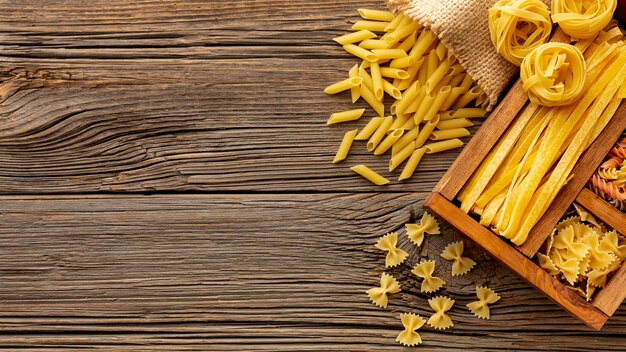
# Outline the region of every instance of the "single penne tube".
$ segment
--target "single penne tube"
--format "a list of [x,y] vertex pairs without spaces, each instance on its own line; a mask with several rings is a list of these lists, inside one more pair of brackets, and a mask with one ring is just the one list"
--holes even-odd
[[453,76],[445,75],[435,87],[433,90],[435,92],[439,91],[439,90],[445,86],[449,85],[449,83]]
[[432,143],[423,146],[426,150],[426,154],[431,154],[438,153],[449,150],[461,147],[465,144],[459,139],[448,139],[450,140],[445,140]]
[[413,47],[418,34],[417,32],[413,32],[400,43],[397,46],[398,49],[401,49],[408,53],[409,52],[410,52]]
[[435,48],[429,52],[427,59],[427,67],[426,65],[427,73],[427,77],[430,78],[434,73],[437,68],[438,68],[439,64],[439,63]]
[[416,80],[420,81],[423,85],[428,79],[428,57],[424,57],[421,59],[425,61],[424,62],[421,66],[417,73]]
[[391,61],[390,66],[392,68],[404,68],[409,67],[417,61],[417,60],[409,56],[408,56],[400,58],[396,59],[395,59]]
[[483,92],[476,98],[475,102],[475,106],[478,107],[483,106],[483,105],[486,101],[488,98],[488,96]]
[[[467,72],[466,71],[465,68],[459,63],[457,63],[455,64],[450,66],[450,75],[456,75]],[[449,62],[448,63],[449,65]]]
[[392,59],[399,59],[408,56],[406,52],[404,50],[400,49],[376,49],[371,51],[381,60]]
[[421,105],[424,100],[426,93],[425,89],[421,88],[423,89],[420,89],[419,94],[414,99],[412,103],[407,106],[405,110],[405,114],[415,113]]
[[452,114],[452,118],[480,118],[485,117],[486,113],[486,110],[481,108],[462,108],[455,110],[456,111]]
[[350,33],[337,37],[333,38],[333,40],[342,45],[353,44],[351,43],[360,42],[369,39],[376,38],[376,34],[368,30],[361,30],[359,31]]
[[367,71],[363,64],[359,67],[358,73],[359,77],[363,78],[362,85],[365,85],[370,91],[374,91],[373,80],[369,73]]
[[447,49],[443,43],[444,42],[439,42],[435,49],[435,51],[440,62],[447,58]]
[[408,36],[412,33],[417,31],[420,27],[419,23],[412,21],[405,25],[401,25],[388,35],[385,40],[390,43],[396,43]]
[[439,120],[438,116],[433,119],[430,120],[425,123],[420,131],[418,136],[415,141],[416,145],[415,143],[416,148],[418,148],[422,147],[427,140],[428,138],[434,130],[439,121]]
[[434,90],[434,89],[449,71],[449,63],[446,61],[442,61],[432,74],[429,75],[427,81],[425,82],[426,92],[429,93]]
[[358,165],[350,168],[351,170],[365,178],[376,185],[384,185],[389,183],[390,181],[381,175],[364,165]]
[[414,121],[414,115],[410,117],[401,128],[407,131],[410,130],[416,126],[415,122]]
[[423,118],[424,121],[428,121],[434,118],[437,114],[441,107],[445,101],[451,90],[451,86],[444,86],[438,91],[436,93],[435,97],[432,102]]
[[442,120],[437,124],[437,128],[440,130],[444,130],[470,127],[474,126],[474,122],[473,124],[469,119],[463,118],[456,118],[454,119],[446,120]]
[[[461,128],[452,128],[454,129],[438,130],[433,131],[429,137],[430,140],[445,140],[465,137],[470,135],[469,129]],[[453,121],[455,120],[450,120]]]
[[370,51],[366,49],[357,46],[353,44],[348,44],[343,46],[344,50],[349,53],[364,60],[371,62],[374,62],[378,60],[378,57]]
[[391,125],[390,130],[393,130],[401,128],[404,124],[410,117],[410,115],[404,114],[396,114],[396,118],[394,120],[393,124]]
[[384,32],[385,28],[389,25],[389,22],[381,21],[377,21],[362,20],[355,22],[351,28],[351,29],[356,31],[363,30],[368,30],[374,32]]
[[414,116],[414,122],[417,126],[418,125],[424,121],[429,109],[433,104],[434,101],[436,97],[434,94],[425,94],[425,95]]
[[463,88],[461,87],[452,87],[446,99],[440,108],[441,111],[449,110],[463,92]]
[[459,86],[465,77],[465,76],[462,72],[461,74],[453,75],[453,76],[449,83],[453,88],[459,88]]
[[482,90],[478,87],[474,87],[461,96],[459,98],[455,103],[453,106],[453,109],[458,109],[462,108],[466,106],[472,101],[478,97],[482,92]]
[[419,126],[415,126],[407,132],[394,144],[394,148],[398,149],[398,150],[402,149],[407,145],[414,142],[418,136],[419,134]]
[[407,145],[396,153],[396,154],[391,157],[389,164],[389,171],[391,172],[395,170],[398,166],[412,155],[415,149],[415,143],[410,143]]
[[409,56],[413,57],[417,59],[421,58],[426,53],[428,49],[438,37],[430,30],[425,30],[421,32],[409,54]]
[[358,130],[356,129],[345,133],[341,143],[334,158],[333,163],[337,163],[346,159],[354,139],[358,132]]
[[396,108],[399,101],[400,100],[395,100],[397,101],[394,101],[390,107],[390,110],[392,115],[396,115]]
[[341,112],[333,113],[327,122],[327,125],[357,120],[363,115],[365,109],[355,109]]
[[384,91],[395,99],[400,99],[402,98],[402,94],[399,89],[389,82],[387,80],[381,79],[383,85],[383,89]]
[[406,71],[409,75],[408,79],[403,79],[397,87],[402,91],[406,90],[414,81],[416,77],[418,72],[424,61],[424,60],[425,59],[421,58],[420,59],[406,69]]
[[383,81],[380,71],[379,63],[375,62],[370,63],[370,68],[372,80],[373,90],[375,96],[377,100],[382,100],[384,96]]
[[384,104],[375,97],[374,93],[370,90],[363,84],[360,87],[360,94],[367,103],[376,111],[379,116],[383,117],[384,115],[385,107],[384,109]]
[[385,77],[392,78],[405,79],[409,78],[409,73],[406,71],[401,69],[388,67],[381,67],[380,70],[382,76]]
[[354,140],[365,140],[369,139],[372,135],[378,128],[383,122],[386,119],[382,117],[375,117],[370,120],[362,130],[355,136]]
[[401,174],[398,179],[398,181],[409,179],[414,173],[419,163],[426,152],[426,148],[418,148],[417,150],[416,148],[407,162]]
[[362,82],[364,78],[358,77],[352,77],[333,84],[327,87],[324,92],[328,94],[336,94],[359,86]]
[[464,88],[463,93],[467,92],[471,87],[474,82],[473,81],[469,74],[465,73],[465,76],[462,82],[462,83],[458,86]]
[[[359,86],[356,86],[351,88],[351,98],[353,105],[360,97],[360,91]],[[361,84],[363,79],[359,76],[358,72],[359,66],[360,65],[356,64],[349,70],[349,77],[352,78],[361,78]]]
[[367,144],[367,148],[370,152],[374,151],[382,139],[384,138],[393,122],[393,118],[390,116],[384,118],[384,120],[379,126],[369,139]]
[[402,114],[405,110],[417,96],[419,93],[421,88],[418,81],[415,81],[403,94],[403,99],[399,101],[396,107],[396,113]]
[[449,110],[447,111],[443,111],[439,113],[438,114],[440,121],[455,119],[456,118],[452,116],[455,112],[455,110]]
[[375,149],[374,151],[374,155],[381,155],[388,151],[399,138],[403,135],[404,131],[405,130],[399,129],[393,131],[381,142],[379,144]]
[[398,26],[404,19],[406,16],[402,13],[400,13],[386,26],[385,31],[385,32],[389,33],[394,31]]
[[376,39],[368,39],[361,41],[358,46],[363,48],[366,49],[385,49],[389,47],[388,43],[382,40]]
[[394,18],[394,14],[388,11],[369,9],[365,9],[361,8],[357,10],[359,14],[362,18],[367,20],[382,21],[391,22]]

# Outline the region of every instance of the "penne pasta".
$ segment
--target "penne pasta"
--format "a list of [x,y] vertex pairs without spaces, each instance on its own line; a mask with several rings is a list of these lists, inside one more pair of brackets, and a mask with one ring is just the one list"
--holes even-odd
[[434,118],[437,114],[447,97],[451,90],[450,86],[444,86],[437,92],[432,102],[423,118],[424,121],[428,121]]
[[409,74],[407,71],[400,69],[388,67],[381,67],[380,70],[382,76],[392,78],[405,79],[409,78]]
[[434,130],[439,121],[438,115],[437,117],[426,122],[419,133],[418,137],[416,139],[415,143],[415,147],[418,148],[422,147],[427,140],[428,138]]
[[[414,116],[414,122],[417,126],[418,125],[424,121],[426,121],[425,118],[436,97],[435,95],[431,94],[425,94],[423,99],[416,112]],[[424,94],[425,92],[425,87],[424,89]]]
[[459,139],[450,139],[447,140],[431,143],[424,146],[424,149],[426,149],[426,154],[431,154],[443,152],[463,146],[465,144]]
[[435,47],[435,51],[440,62],[444,60],[447,62],[447,50],[443,42],[439,42],[436,48]]
[[398,45],[397,48],[403,50],[407,53],[411,51],[413,47],[417,37],[417,32],[413,32]]
[[429,74],[427,80],[425,84],[426,92],[429,93],[434,90],[434,89],[444,77],[448,72],[450,68],[448,61],[444,61],[439,63],[439,65],[432,74]]
[[419,163],[426,152],[426,148],[419,148],[415,149],[405,166],[401,174],[398,179],[398,181],[409,179],[414,173]]
[[345,122],[349,121],[358,120],[364,113],[365,109],[354,109],[356,110],[351,110],[335,113],[332,114],[327,122],[327,126],[328,125]]
[[390,128],[390,130],[394,130],[402,127],[405,123],[410,117],[410,115],[406,114],[396,114],[396,118]]
[[383,80],[381,74],[379,64],[375,62],[370,63],[370,68],[372,80],[373,90],[375,96],[378,101],[382,100],[384,96],[383,84]]
[[405,56],[405,57],[394,59],[391,62],[390,67],[395,68],[404,68],[409,67],[414,64],[417,60],[414,58],[409,56]]
[[370,120],[362,130],[355,136],[354,140],[365,140],[369,139],[372,135],[378,128],[383,122],[386,119],[382,117],[375,117]]
[[389,164],[389,171],[391,172],[395,170],[398,166],[412,155],[415,149],[415,143],[409,143],[396,154],[391,157]]
[[370,90],[363,84],[360,87],[360,94],[367,103],[377,112],[379,116],[383,117],[384,115],[385,109],[384,104],[375,97],[374,93]]
[[400,84],[396,86],[401,90],[401,91],[406,90],[414,81],[420,68],[423,64],[424,60],[425,59],[421,58],[413,64],[406,68],[406,72],[410,75],[407,79],[402,80]]
[[438,58],[435,49],[431,50],[427,58],[426,75],[428,77],[427,80],[432,76],[437,68],[438,68],[439,64]]
[[373,92],[374,91],[373,80],[369,73],[367,71],[365,67],[366,66],[362,64],[359,68],[358,73],[359,76],[363,79],[362,84],[363,85]]
[[468,119],[464,118],[455,118],[457,119],[446,120],[442,120],[437,124],[437,128],[440,130],[445,130],[458,128],[462,128],[471,127],[475,125]]
[[485,117],[487,111],[481,108],[459,108],[461,109],[458,109],[452,114],[452,118],[480,118]]
[[353,44],[348,44],[343,46],[344,50],[349,53],[364,60],[371,62],[374,62],[378,60],[378,57],[370,51],[366,49],[357,46]]
[[403,21],[406,17],[407,16],[403,14],[405,13],[399,13],[393,20],[389,22],[385,29],[385,32],[389,33],[394,31],[398,26],[399,24],[403,22]]
[[[419,126],[415,126],[407,132],[394,144],[393,148],[397,148],[395,149],[400,150],[402,149],[407,145],[411,143],[414,143],[419,134]],[[393,151],[392,149],[392,153],[393,155]]]
[[409,56],[413,57],[417,59],[421,58],[427,51],[430,46],[434,43],[437,38],[435,34],[431,31],[422,31],[414,44],[413,48],[409,54]]
[[463,88],[461,87],[452,87],[446,99],[440,108],[441,111],[449,110],[463,92]]
[[362,82],[364,78],[358,77],[352,77],[336,83],[329,86],[324,90],[325,93],[330,94],[335,94],[358,87]]
[[403,99],[399,101],[396,107],[396,114],[402,114],[411,103],[418,95],[420,91],[421,87],[419,86],[419,82],[415,81],[403,94]]
[[388,43],[382,40],[376,39],[368,39],[361,41],[361,42],[358,46],[363,48],[366,49],[386,49],[390,46],[389,45]]
[[421,88],[417,96],[406,108],[405,110],[405,114],[414,113],[416,112],[421,105],[424,100],[426,93],[425,89]]
[[383,89],[384,91],[395,99],[400,99],[402,98],[402,94],[398,88],[396,87],[391,83],[386,80],[381,79],[383,85]]
[[[353,105],[360,97],[360,91],[359,86],[356,86],[351,88],[351,98]],[[356,64],[349,70],[349,77],[352,78],[361,78],[361,85],[363,80],[360,76],[359,77],[358,70],[359,66],[360,65]]]
[[403,129],[399,129],[395,130],[391,133],[376,147],[374,151],[374,155],[381,155],[387,152],[397,141],[403,135],[404,131]]
[[443,111],[438,114],[440,121],[455,119],[456,118],[452,115],[456,112],[453,110],[449,110],[447,111]]
[[462,83],[458,86],[463,88],[463,93],[467,92],[471,87],[471,86],[473,83],[473,81],[469,74],[468,75],[466,72],[465,77],[462,82]]
[[449,84],[454,88],[460,88],[459,86],[462,82],[465,77],[465,74],[456,74],[455,76],[454,74]]
[[356,129],[345,133],[341,143],[334,158],[333,163],[337,163],[346,159],[354,139],[357,134],[358,130]]
[[474,87],[461,96],[453,106],[454,109],[458,109],[462,108],[466,106],[473,100],[477,98],[482,92],[482,90],[478,87]]
[[380,60],[393,59],[398,59],[403,58],[408,56],[406,52],[404,50],[400,49],[377,49],[372,51]]
[[358,165],[350,168],[351,170],[365,178],[370,181],[376,185],[384,185],[389,183],[389,180],[385,178],[371,169],[364,165]]
[[390,116],[384,118],[384,120],[379,126],[369,139],[367,145],[367,150],[370,152],[374,151],[382,139],[384,138],[393,122],[393,118]]
[[362,9],[362,8],[357,10],[359,14],[363,19],[370,20],[379,21],[390,22],[394,19],[394,15],[391,12],[387,11],[378,10],[370,9]]
[[469,129],[461,128],[454,128],[452,129],[447,129],[443,130],[433,131],[429,137],[430,140],[445,140],[465,137],[470,135]]
[[360,30],[368,30],[374,32],[384,32],[386,27],[389,25],[389,22],[382,21],[378,21],[360,20],[353,24],[354,25],[350,28],[353,30],[359,31]]
[[450,66],[450,73],[448,74],[455,76],[453,75],[458,75],[466,72],[464,67],[459,63],[455,64]]
[[420,27],[419,23],[411,21],[411,22],[405,25],[401,25],[392,32],[388,34],[388,36],[384,39],[389,43],[396,43],[408,36],[412,33],[416,31]]
[[376,38],[376,34],[368,30],[362,30],[355,32],[346,34],[332,39],[342,45],[353,44],[351,43],[360,42],[369,39]]

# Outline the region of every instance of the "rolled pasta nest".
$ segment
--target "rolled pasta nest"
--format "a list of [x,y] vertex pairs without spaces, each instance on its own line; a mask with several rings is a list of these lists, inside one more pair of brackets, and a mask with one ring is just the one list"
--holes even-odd
[[560,26],[564,32],[575,38],[581,39],[585,39],[593,37],[609,23],[613,17],[613,14],[617,6],[617,0],[552,0],[552,20]]

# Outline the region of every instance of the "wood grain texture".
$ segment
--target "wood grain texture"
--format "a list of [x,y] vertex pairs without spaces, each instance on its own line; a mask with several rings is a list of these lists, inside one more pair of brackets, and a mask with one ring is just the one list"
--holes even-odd
[[[456,325],[451,331],[422,330],[425,351],[473,350],[507,350],[612,351],[626,343],[626,315],[621,309],[598,334],[592,331],[535,291],[503,266],[497,265],[473,244],[467,244],[465,254],[479,263],[469,276],[450,277],[450,264],[438,255],[447,243],[461,238],[445,225],[441,236],[428,236],[420,250],[408,242],[403,230],[404,223],[420,218],[424,194],[330,194],[97,196],[0,196],[0,242],[4,248],[0,261],[0,349],[73,350],[92,348],[110,351],[137,350],[189,351],[294,350],[342,350],[346,351],[405,350],[393,341],[401,328],[399,313],[409,311],[430,317],[427,296],[419,292],[419,283],[409,272],[420,257],[437,260],[436,274],[448,282],[442,292],[457,301],[450,314]],[[390,272],[400,280],[404,291],[391,297],[388,311],[370,304],[364,291],[377,284],[384,265],[384,254],[373,246],[378,237],[389,231],[400,231],[400,246],[411,254],[406,263]],[[464,306],[475,299],[474,285],[488,285],[504,297],[492,307],[492,320],[478,320]]]
[[[376,157],[367,152],[364,143],[356,143],[346,162],[333,166],[332,160],[345,131],[363,126],[374,113],[369,107],[362,121],[331,127],[324,124],[332,112],[354,108],[347,93],[329,97],[322,89],[347,75],[347,71],[356,61],[330,39],[349,30],[350,22],[357,20],[357,7],[383,8],[382,1],[313,2],[309,1],[132,1],[90,1],[54,1],[4,4],[0,30],[0,128],[0,194],[190,191],[222,192],[235,191],[271,192],[306,191],[372,191],[371,184],[352,173],[348,167],[363,163],[395,180],[400,173],[388,174],[388,156]],[[459,151],[452,151],[426,158],[411,181],[379,188],[388,192],[430,191]]]
[[449,223],[466,237],[471,240],[497,260],[517,274],[527,282],[564,309],[596,330],[600,330],[607,321],[608,316],[561,283],[554,277],[550,275],[539,266],[482,225],[477,222],[440,194],[432,193],[424,205]]

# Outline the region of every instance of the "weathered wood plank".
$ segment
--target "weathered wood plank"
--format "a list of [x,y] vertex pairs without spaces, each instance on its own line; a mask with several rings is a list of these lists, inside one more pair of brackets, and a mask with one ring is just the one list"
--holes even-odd
[[[444,226],[443,235],[428,237],[422,249],[415,249],[401,232],[401,246],[411,253],[408,263],[390,271],[400,279],[405,291],[391,297],[389,310],[382,310],[369,303],[364,291],[376,284],[384,263],[382,253],[373,247],[377,237],[388,231],[402,231],[404,223],[420,216],[424,194],[327,194],[309,195],[254,195],[54,196],[0,197],[0,242],[3,248],[0,258],[0,347],[59,348],[66,350],[91,347],[117,351],[132,348],[148,350],[403,350],[393,342],[400,327],[398,314],[409,310],[430,317],[426,296],[418,291],[419,283],[410,273],[410,266],[423,257],[438,261],[437,274],[448,281],[443,292],[458,301],[451,313],[456,326],[450,331],[423,330],[425,350],[478,349],[608,351],[626,343],[626,313],[620,309],[600,333],[595,333],[572,318],[504,268],[489,260],[479,249],[469,244],[466,253],[480,264],[468,276],[451,278],[450,265],[438,256],[443,246],[460,237]],[[476,284],[487,284],[504,296],[492,309],[493,320],[478,320],[463,306],[473,300]]]

